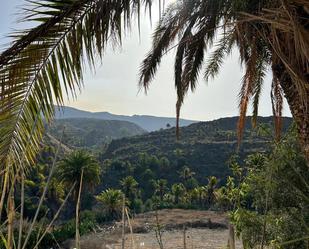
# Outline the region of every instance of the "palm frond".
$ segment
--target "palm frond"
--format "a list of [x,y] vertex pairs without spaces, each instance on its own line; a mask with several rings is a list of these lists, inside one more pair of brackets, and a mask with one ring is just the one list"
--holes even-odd
[[179,32],[182,27],[181,26],[179,4],[175,3],[168,8],[165,14],[161,19],[153,35],[153,43],[152,50],[147,54],[145,59],[144,59],[140,68],[140,78],[139,83],[140,87],[142,87],[147,91],[150,83],[153,79],[159,65],[162,57],[176,38],[177,32]]
[[221,66],[222,66],[224,58],[229,54],[231,53],[232,48],[235,41],[235,37],[234,31],[229,31],[224,34],[224,35],[218,42],[216,46],[216,49],[211,55],[207,62],[206,69],[204,75],[206,82],[208,82],[210,78],[214,78],[219,72]]
[[25,21],[35,21],[39,24],[31,29],[16,36],[12,46],[0,55],[0,118],[1,122],[0,133],[2,137],[0,141],[0,150],[1,170],[8,165],[17,167],[22,159],[26,160],[25,166],[32,162],[39,148],[39,142],[41,141],[44,121],[50,122],[54,113],[54,104],[62,105],[64,98],[64,90],[74,98],[76,91],[80,90],[83,82],[83,69],[86,60],[92,67],[97,56],[101,57],[108,42],[121,43],[122,28],[127,28],[134,14],[139,15],[140,0],[68,0],[64,1],[54,0],[43,0],[30,3],[30,6],[25,14]]
[[252,126],[255,128],[257,125],[257,121],[259,105],[259,102],[262,91],[264,79],[266,74],[267,67],[262,60],[261,60],[257,66],[258,69],[257,74],[257,81],[254,87],[252,95],[252,107],[253,111],[252,116]]
[[275,128],[275,136],[277,141],[281,140],[280,139],[281,131],[282,127],[282,123],[281,116],[282,118],[283,100],[283,94],[279,79],[274,76],[272,84],[271,96],[272,108],[274,118]]

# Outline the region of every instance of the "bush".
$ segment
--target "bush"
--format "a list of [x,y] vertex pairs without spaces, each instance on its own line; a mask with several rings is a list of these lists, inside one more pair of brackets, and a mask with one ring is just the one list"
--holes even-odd
[[[75,219],[72,219],[60,227],[54,230],[53,234],[55,238],[58,242],[62,242],[68,239],[73,238],[74,238],[75,234]],[[96,224],[97,223],[96,216],[93,211],[83,211],[85,212],[81,212],[80,219],[80,225],[79,229],[80,231],[80,235],[83,235],[88,233],[92,231]]]

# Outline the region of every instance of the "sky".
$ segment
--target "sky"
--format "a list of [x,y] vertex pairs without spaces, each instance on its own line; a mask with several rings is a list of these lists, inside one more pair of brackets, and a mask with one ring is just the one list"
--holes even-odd
[[[139,38],[137,24],[133,25],[132,30],[123,41],[122,47],[114,49],[110,48],[106,51],[102,62],[98,62],[95,74],[86,68],[84,79],[84,87],[75,100],[70,99],[66,101],[66,105],[80,109],[90,111],[107,111],[116,114],[130,115],[141,114],[159,116],[167,116],[171,117],[175,116],[175,110],[176,94],[174,86],[173,68],[175,51],[172,50],[163,60],[157,74],[146,95],[144,91],[139,91],[138,84],[138,74],[140,65],[144,57],[151,47],[151,36],[158,18],[158,12],[154,11],[151,25],[148,15],[142,17],[141,28],[141,35]],[[240,65],[236,49],[231,56],[227,58],[218,76],[207,83],[201,78],[195,92],[187,94],[181,113],[182,118],[197,120],[211,120],[223,117],[234,116],[238,115],[238,94],[240,87],[243,71]],[[0,38],[1,50],[5,48],[9,40],[5,37],[16,28],[21,27],[16,22],[17,17],[16,13],[20,12],[20,6],[24,6],[24,0],[0,0],[1,4],[0,15]],[[266,79],[260,103],[259,111],[259,115],[264,116],[272,115],[270,96],[271,75],[269,74]],[[290,116],[289,108],[285,103],[283,115]]]

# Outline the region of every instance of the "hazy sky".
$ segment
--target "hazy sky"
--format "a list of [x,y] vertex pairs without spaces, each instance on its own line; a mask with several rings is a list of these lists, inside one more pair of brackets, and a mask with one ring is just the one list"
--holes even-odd
[[[175,116],[175,104],[176,96],[174,86],[173,71],[174,59],[174,51],[165,57],[153,82],[147,95],[142,90],[140,93],[137,85],[138,77],[138,72],[141,61],[151,46],[151,37],[152,31],[155,25],[151,27],[148,16],[142,19],[141,38],[138,37],[137,27],[133,27],[132,32],[124,40],[122,49],[107,50],[102,63],[99,63],[95,74],[87,71],[85,77],[85,87],[75,101],[68,101],[67,105],[85,110],[94,111],[108,111],[117,114],[124,114],[128,115],[137,114],[143,114],[161,116]],[[238,100],[237,98],[242,76],[242,70],[239,64],[237,51],[231,57],[227,59],[218,77],[207,84],[201,79],[195,93],[190,93],[187,97],[181,113],[182,118],[198,120],[210,120],[222,117],[238,115]],[[23,0],[1,0],[0,19],[0,44],[5,44],[8,40],[4,37],[16,26],[16,13]],[[260,103],[259,115],[271,115],[270,92],[271,77],[268,77],[264,86],[263,94]],[[284,115],[290,115],[287,105],[285,105]],[[155,15],[153,22],[155,24],[157,16]]]

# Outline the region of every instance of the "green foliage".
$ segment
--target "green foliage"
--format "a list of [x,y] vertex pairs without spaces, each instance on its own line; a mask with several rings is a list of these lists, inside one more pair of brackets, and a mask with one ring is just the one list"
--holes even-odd
[[97,201],[99,201],[102,205],[102,209],[106,216],[112,219],[118,219],[120,216],[122,210],[124,194],[121,190],[111,189],[107,189],[96,196]]
[[66,127],[63,136],[63,143],[71,147],[83,148],[92,149],[101,149],[112,140],[115,139],[137,135],[145,133],[145,130],[134,124],[129,122],[124,121],[110,120],[104,120],[85,118],[74,118],[70,119],[58,119],[53,122],[48,129],[48,132],[57,138],[60,139],[62,135],[62,127]]
[[269,155],[257,154],[248,156],[245,161],[245,165],[241,166],[234,160],[230,161],[234,177],[230,177],[227,181],[226,186],[220,189],[221,201],[227,207],[231,209],[231,219],[234,223],[237,231],[244,241],[245,248],[251,249],[259,247],[262,242],[265,245],[275,245],[279,248],[286,248],[290,249],[303,248],[307,248],[308,244],[307,240],[302,238],[308,237],[309,213],[309,188],[307,183],[309,182],[309,175],[306,160],[302,155],[300,147],[296,141],[295,134],[291,133],[278,143],[274,145],[273,152]]
[[154,191],[154,195],[158,196],[159,197],[161,202],[163,201],[164,196],[168,189],[167,184],[167,180],[165,179],[160,179],[156,181],[153,181]]
[[79,186],[79,182],[83,171],[83,186],[87,188],[92,188],[100,182],[100,167],[97,161],[90,154],[85,151],[81,150],[73,151],[73,152],[61,160],[57,169],[57,174],[59,179],[66,185],[70,186],[76,183],[75,190],[75,199],[78,193]]
[[[73,219],[69,221],[57,228],[53,230],[52,234],[57,241],[61,243],[67,239],[73,238],[75,235],[75,228],[76,222],[75,224],[75,219]],[[92,231],[97,223],[96,217],[94,213],[90,211],[82,211],[80,217],[80,223],[79,227],[80,235],[83,235],[88,233]]]
[[177,183],[179,184],[173,184],[171,188],[173,196],[174,196],[174,204],[178,205],[180,201],[184,194],[186,190],[184,185],[181,183]]
[[[151,188],[147,183],[149,178],[156,179],[165,178],[171,185],[181,180],[184,184],[184,178],[180,179],[178,174],[187,166],[191,172],[195,172],[194,176],[199,183],[203,185],[207,184],[207,176],[215,176],[219,179],[225,179],[231,172],[226,163],[231,156],[238,150],[237,137],[235,130],[237,126],[237,117],[231,118],[223,118],[215,121],[195,123],[186,127],[180,128],[180,140],[175,140],[175,128],[150,133],[139,136],[114,140],[110,143],[106,150],[101,152],[100,157],[101,162],[107,161],[114,166],[108,169],[106,168],[104,178],[108,181],[103,185],[102,189],[109,187],[119,188],[118,181],[128,175],[132,175],[138,182],[141,188],[148,191],[147,193],[142,193],[143,199],[150,198],[152,193]],[[260,134],[252,126],[249,117],[246,123],[243,140],[238,152],[239,158],[242,161],[248,155],[258,151],[265,152],[270,151],[270,142],[273,138],[272,134]],[[256,121],[262,124],[266,124],[271,127],[273,123],[273,118],[269,117],[261,118]],[[291,122],[290,118],[283,118],[283,130],[286,131]],[[122,166],[116,169],[116,162]],[[130,166],[124,165],[130,163]]]

